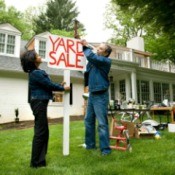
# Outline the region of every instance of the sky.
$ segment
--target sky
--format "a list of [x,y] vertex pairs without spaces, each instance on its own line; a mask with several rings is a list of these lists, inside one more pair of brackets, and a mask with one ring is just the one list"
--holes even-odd
[[[86,34],[88,34],[83,38],[90,42],[104,42],[108,39],[109,39],[112,34],[112,31],[108,29],[105,29],[104,22],[105,21],[104,18],[105,9],[107,4],[110,0],[87,0],[89,1],[81,0],[74,0],[72,1],[76,1],[76,5],[80,13],[78,17],[77,16],[77,20],[84,24],[86,30]],[[32,6],[38,6],[36,7],[43,6],[46,2],[46,0],[5,0],[6,7],[11,5],[14,6],[19,10],[23,12],[29,7]]]

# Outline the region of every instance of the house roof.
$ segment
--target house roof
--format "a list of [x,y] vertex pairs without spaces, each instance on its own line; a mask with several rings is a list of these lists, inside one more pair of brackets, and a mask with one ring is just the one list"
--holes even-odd
[[[0,71],[10,71],[8,72],[13,71],[20,72],[22,73],[23,71],[20,64],[20,58],[4,56],[0,55]],[[53,69],[48,67],[46,62],[43,62],[40,67],[40,68],[44,70],[50,75],[59,76],[63,76],[63,70],[61,69]],[[79,71],[71,71],[71,77],[78,78],[83,78],[83,73]]]
[[15,33],[16,34],[21,35],[21,32],[10,24],[8,23],[2,23],[4,24],[0,24],[0,30],[11,32]]
[[44,32],[42,33],[41,33],[32,37],[29,41],[27,41],[25,46],[26,48],[37,38],[43,38],[41,39],[46,38],[47,40],[48,35],[52,33],[48,32]]

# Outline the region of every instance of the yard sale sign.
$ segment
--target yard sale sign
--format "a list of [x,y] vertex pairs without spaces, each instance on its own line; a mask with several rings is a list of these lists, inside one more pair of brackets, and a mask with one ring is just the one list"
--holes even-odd
[[48,63],[48,67],[60,69],[65,69],[81,71],[85,71],[86,67],[86,60],[83,53],[82,49],[82,45],[79,40],[76,39],[68,38],[61,37],[57,35],[49,35],[48,44],[48,56],[49,60]]

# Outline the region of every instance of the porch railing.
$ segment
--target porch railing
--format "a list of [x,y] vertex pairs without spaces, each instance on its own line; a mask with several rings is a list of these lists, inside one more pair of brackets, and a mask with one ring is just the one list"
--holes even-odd
[[175,73],[175,64],[168,60],[166,61],[160,61],[154,60],[148,57],[142,57],[144,56],[140,57],[138,55],[136,56],[132,53],[134,52],[119,52],[121,53],[116,53],[115,58],[112,59],[127,61],[127,62],[131,62],[138,63],[140,67],[148,68],[157,70],[162,71]]

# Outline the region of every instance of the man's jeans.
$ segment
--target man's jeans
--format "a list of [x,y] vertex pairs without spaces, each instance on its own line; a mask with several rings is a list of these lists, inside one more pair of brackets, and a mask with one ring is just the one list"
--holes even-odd
[[111,150],[109,146],[109,133],[108,120],[107,116],[108,108],[109,96],[108,91],[104,91],[102,92],[94,93],[90,93],[90,95],[88,101],[87,110],[85,118],[85,141],[86,147],[87,149],[91,149],[96,148],[96,136],[95,132],[96,128],[95,124],[96,122],[96,118],[98,121],[98,130],[100,145],[100,149],[102,153],[106,153],[107,154],[111,152]]

